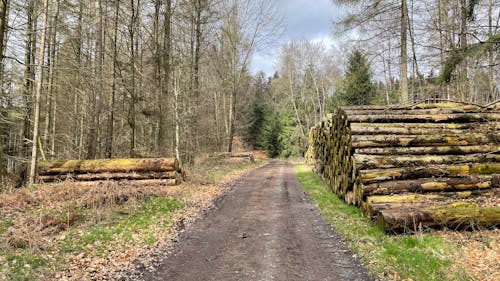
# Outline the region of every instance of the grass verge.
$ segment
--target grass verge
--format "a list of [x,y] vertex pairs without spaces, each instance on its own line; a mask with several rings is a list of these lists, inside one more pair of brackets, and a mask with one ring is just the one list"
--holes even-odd
[[420,280],[424,281],[431,280],[450,280],[460,281],[471,280],[469,274],[454,265],[454,258],[457,252],[457,248],[444,240],[439,233],[420,233],[413,235],[406,235],[396,236],[388,235],[371,221],[363,216],[357,207],[348,205],[342,200],[330,191],[326,184],[306,165],[297,165],[294,170],[301,184],[314,200],[326,219],[338,233],[344,237],[355,252],[362,257],[365,266],[381,280]]

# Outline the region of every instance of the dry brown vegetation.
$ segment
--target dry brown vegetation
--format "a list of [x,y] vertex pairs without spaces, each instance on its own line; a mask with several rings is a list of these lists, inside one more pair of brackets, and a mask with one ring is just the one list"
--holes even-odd
[[237,178],[245,171],[259,164],[245,165],[237,162],[205,159],[205,164],[188,170],[189,182],[179,186],[169,187],[137,185],[130,181],[117,181],[86,183],[79,183],[67,181],[8,192],[0,194],[0,280],[21,279],[39,279],[43,280],[62,279],[98,279],[104,276],[112,277],[116,270],[131,270],[133,261],[148,264],[154,249],[166,247],[174,236],[188,225],[204,210]]

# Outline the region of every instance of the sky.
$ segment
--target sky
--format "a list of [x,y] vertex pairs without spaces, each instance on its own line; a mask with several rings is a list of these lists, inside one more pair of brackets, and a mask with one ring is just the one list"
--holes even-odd
[[338,8],[334,7],[331,0],[275,0],[276,6],[283,17],[284,33],[271,48],[263,51],[259,51],[254,54],[250,68],[251,72],[255,74],[259,71],[263,71],[268,75],[272,75],[275,70],[277,56],[281,45],[292,40],[304,39],[314,41],[322,41],[329,45],[333,43],[331,36],[332,22],[339,18],[339,13]]

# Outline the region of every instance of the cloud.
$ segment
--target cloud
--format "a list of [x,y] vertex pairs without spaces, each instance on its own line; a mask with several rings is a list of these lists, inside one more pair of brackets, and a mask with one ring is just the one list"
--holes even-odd
[[275,72],[276,59],[281,45],[292,40],[304,39],[315,41],[322,41],[329,45],[334,43],[331,37],[331,30],[332,22],[340,16],[341,11],[335,8],[330,0],[275,0],[276,6],[282,14],[284,18],[285,31],[278,45],[271,50],[261,51],[254,54],[250,71],[255,74],[262,69],[267,75],[271,75]]

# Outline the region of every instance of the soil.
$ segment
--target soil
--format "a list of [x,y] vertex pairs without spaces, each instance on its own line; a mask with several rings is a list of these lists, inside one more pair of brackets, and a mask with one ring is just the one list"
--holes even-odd
[[245,179],[234,186],[228,194],[216,203],[216,207],[184,232],[166,256],[154,270],[142,272],[141,280],[326,280],[373,280],[339,235],[337,235],[325,221],[299,183],[290,164],[283,162],[274,161],[251,172]]

